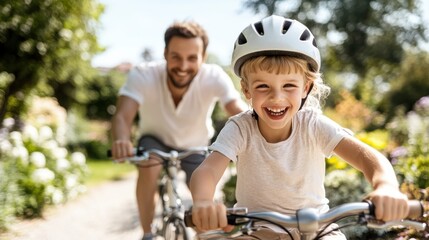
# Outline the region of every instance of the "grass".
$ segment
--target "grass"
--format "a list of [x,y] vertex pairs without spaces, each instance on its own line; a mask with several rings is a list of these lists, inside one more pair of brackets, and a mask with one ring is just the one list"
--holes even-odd
[[86,180],[86,184],[89,186],[94,186],[104,182],[111,181],[119,180],[125,177],[131,173],[135,171],[135,166],[126,163],[122,164],[115,163],[111,161],[107,161],[95,160],[88,159],[87,163],[90,173]]

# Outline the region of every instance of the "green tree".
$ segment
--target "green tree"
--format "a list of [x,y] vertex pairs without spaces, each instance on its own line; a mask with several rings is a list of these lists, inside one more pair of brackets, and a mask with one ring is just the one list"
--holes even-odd
[[96,30],[100,15],[104,10],[103,6],[92,0],[79,0],[75,1],[61,0],[27,0],[23,1],[3,0],[0,9],[0,69],[0,124],[7,115],[18,119],[25,110],[27,97],[37,91],[41,95],[55,96],[67,107],[68,102],[71,97],[85,97],[84,92],[80,95],[74,90],[85,84],[86,79],[91,78],[90,60],[94,54],[102,50],[98,45],[96,37]]
[[89,119],[110,120],[115,111],[115,107],[118,95],[119,90],[122,85],[125,81],[127,74],[116,70],[109,70],[111,71],[97,75],[94,79],[89,85],[87,91],[89,95],[89,100],[86,105],[87,110],[86,115]]
[[406,112],[413,110],[414,104],[421,98],[429,94],[429,83],[427,75],[429,64],[429,52],[409,52],[401,64],[396,71],[398,72],[398,76],[392,80],[391,88],[386,94],[386,96],[380,105],[380,110],[386,113],[387,117],[387,121],[390,121],[394,117],[397,112],[398,107]]
[[258,13],[266,10],[267,15],[274,13],[288,17],[297,19],[307,25],[315,35],[324,59],[322,67],[324,72],[333,71],[337,73],[346,73],[354,79],[352,87],[357,98],[368,104],[373,105],[382,98],[376,98],[384,85],[396,77],[396,68],[404,58],[404,54],[408,49],[419,48],[419,44],[427,41],[428,37],[425,33],[427,25],[422,17],[422,1],[386,0],[354,0],[348,1],[326,0],[248,0],[243,3],[244,7]]

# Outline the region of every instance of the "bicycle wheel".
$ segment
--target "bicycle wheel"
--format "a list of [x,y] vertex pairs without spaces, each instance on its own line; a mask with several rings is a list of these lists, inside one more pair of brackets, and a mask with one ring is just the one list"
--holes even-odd
[[172,216],[164,223],[163,234],[165,240],[189,240],[189,239],[186,227],[183,220],[180,217],[176,216]]

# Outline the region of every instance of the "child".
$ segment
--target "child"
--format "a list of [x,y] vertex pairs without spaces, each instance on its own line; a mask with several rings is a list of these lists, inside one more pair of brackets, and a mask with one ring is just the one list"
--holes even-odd
[[[270,16],[245,28],[236,40],[232,62],[233,70],[241,79],[242,91],[254,110],[231,117],[211,147],[213,151],[192,176],[190,185],[193,199],[193,221],[198,230],[202,231],[219,228],[228,229],[224,205],[213,202],[214,189],[231,160],[237,166],[236,207],[246,207],[251,211],[275,211],[286,214],[294,214],[296,210],[305,207],[316,207],[322,212],[328,211],[328,200],[325,196],[324,184],[325,166],[325,159],[334,153],[362,172],[375,189],[368,196],[375,205],[377,219],[388,221],[405,218],[408,212],[407,197],[399,191],[398,183],[393,169],[389,162],[382,154],[355,138],[345,129],[321,114],[320,102],[329,93],[329,88],[323,84],[319,71],[321,63],[320,54],[312,34],[307,27],[297,21],[277,16]],[[335,239],[346,239],[339,231],[332,234]],[[298,234],[295,229],[292,234]]]

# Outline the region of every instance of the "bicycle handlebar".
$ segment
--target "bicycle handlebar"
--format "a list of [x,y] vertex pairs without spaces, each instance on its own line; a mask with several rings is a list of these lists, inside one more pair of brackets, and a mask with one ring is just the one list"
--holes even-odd
[[[156,149],[146,149],[142,147],[137,147],[139,148],[134,148],[133,152],[133,156],[127,157],[123,159],[116,159],[116,161],[121,160],[125,160],[134,163],[136,163],[149,160],[149,155],[154,154],[165,160],[181,160],[191,155],[196,154],[207,154],[209,151],[207,147],[195,147],[180,151],[173,150],[169,151],[168,152]],[[112,157],[112,153],[110,149],[107,151],[107,155],[110,159]]]
[[[324,213],[319,213],[317,209],[313,208],[304,208],[296,211],[296,215],[287,215],[276,212],[251,212],[247,213],[247,208],[228,208],[227,213],[228,225],[244,225],[250,221],[248,220],[269,222],[285,228],[298,228],[302,231],[314,231],[315,223],[318,228],[324,225],[332,223],[339,219],[349,216],[353,216],[363,214],[367,216],[375,217],[374,210],[374,205],[368,200],[361,202],[346,203],[333,208]],[[386,228],[397,225],[408,226],[412,227],[418,230],[422,230],[426,227],[425,223],[411,221],[405,220],[388,222],[376,221],[367,224],[369,228]],[[409,209],[408,218],[413,219],[421,217],[427,210],[422,202],[415,200],[408,201]],[[195,227],[192,221],[192,209],[190,209],[185,212],[185,225],[189,227]]]

